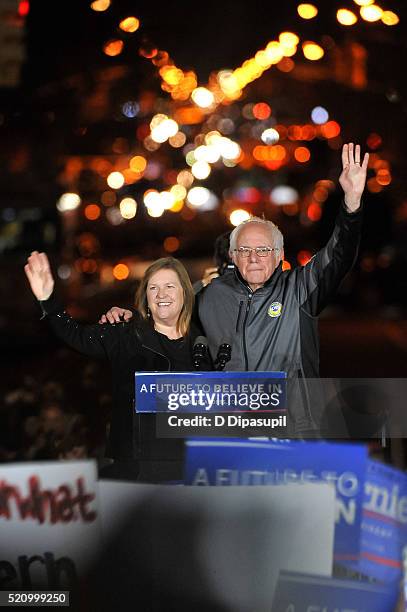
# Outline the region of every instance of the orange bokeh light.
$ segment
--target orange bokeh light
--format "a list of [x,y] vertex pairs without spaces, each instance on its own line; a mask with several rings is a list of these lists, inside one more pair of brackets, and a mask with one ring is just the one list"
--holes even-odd
[[139,50],[139,55],[148,59],[151,59],[157,56],[158,52],[159,52],[157,48],[144,46],[146,47],[141,47]]
[[139,27],[140,25],[140,21],[135,17],[133,15],[122,20],[119,25],[120,29],[126,32],[131,33],[135,32]]
[[174,120],[180,125],[191,125],[199,123],[202,121],[205,115],[199,108],[195,107],[180,107],[175,111],[174,116]]
[[292,125],[291,127],[290,125],[287,131],[287,135],[290,140],[301,140],[302,136],[302,130],[301,126],[296,125]]
[[306,147],[297,147],[294,152],[294,156],[297,161],[301,163],[305,163],[308,162],[311,156],[309,149]]
[[292,59],[288,57],[284,57],[277,65],[277,68],[281,71],[286,73],[291,72],[294,68],[295,67],[295,63]]
[[321,208],[318,204],[313,202],[309,206],[307,210],[307,215],[310,220],[314,222],[318,221],[321,218],[322,212]]
[[114,277],[118,280],[124,280],[128,278],[130,272],[128,267],[126,264],[120,263],[113,267],[113,273]]
[[368,137],[366,142],[369,148],[374,150],[378,148],[382,145],[382,139],[380,135],[376,133],[370,133]]
[[306,250],[301,250],[297,255],[297,260],[299,264],[303,266],[307,264],[310,260],[312,256],[311,252],[310,252]]
[[309,141],[314,139],[316,135],[316,129],[313,125],[307,124],[301,127],[301,140],[305,140]]
[[259,145],[254,148],[253,152],[253,156],[257,161],[272,162],[280,162],[285,159],[286,155],[286,151],[284,146],[280,145],[262,146]]
[[367,187],[370,192],[373,193],[378,193],[383,190],[381,189],[383,188],[377,181],[375,177],[371,177],[373,178],[368,179],[367,183]]
[[339,124],[335,121],[328,121],[328,122],[320,126],[320,131],[323,137],[329,139],[337,137],[340,133],[341,129]]
[[163,243],[164,248],[167,252],[172,253],[178,250],[179,246],[180,246],[180,242],[178,238],[174,236],[170,236],[165,239]]
[[392,179],[391,175],[387,169],[381,169],[377,171],[376,179],[377,183],[382,186],[386,186],[390,184]]
[[88,274],[92,274],[96,272],[98,267],[97,264],[96,260],[92,259],[88,259],[84,258],[85,259],[81,259],[81,268],[84,273]]
[[105,54],[112,57],[117,56],[122,52],[124,45],[123,41],[118,39],[114,39],[109,41],[104,45],[103,50]]
[[96,204],[89,204],[85,207],[84,212],[84,214],[87,219],[92,221],[96,220],[100,217],[101,213],[101,211],[100,207]]
[[269,118],[271,114],[271,109],[269,105],[265,103],[258,103],[253,106],[252,112],[254,117],[259,120],[264,120]]
[[145,158],[141,156],[135,156],[130,159],[129,166],[132,171],[136,173],[143,173],[147,166],[147,162]]

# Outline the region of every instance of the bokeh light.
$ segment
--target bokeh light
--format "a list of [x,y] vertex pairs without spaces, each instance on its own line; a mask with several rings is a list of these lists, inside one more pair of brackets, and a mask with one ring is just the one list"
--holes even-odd
[[21,17],[25,18],[29,13],[30,9],[30,4],[29,0],[20,0],[18,6],[18,13]]
[[318,13],[318,10],[316,6],[312,4],[304,3],[299,5],[298,4],[297,11],[298,13],[301,18],[306,19],[311,19],[315,17]]
[[178,131],[175,135],[170,137],[169,139],[169,143],[172,147],[177,148],[183,147],[186,141],[186,136],[182,131]]
[[144,172],[147,166],[147,160],[143,157],[138,155],[133,157],[132,157],[129,162],[129,166],[132,171],[137,173],[141,173]]
[[117,197],[116,193],[113,191],[104,191],[101,195],[101,201],[103,205],[108,206],[112,206],[116,203]]
[[180,242],[178,238],[174,236],[170,236],[166,238],[165,239],[163,243],[164,248],[167,252],[172,253],[178,250],[180,245]]
[[106,217],[109,223],[114,226],[118,226],[124,222],[124,220],[122,216],[118,207],[114,206],[112,206],[106,210]]
[[124,45],[123,41],[119,39],[112,39],[105,43],[103,50],[105,54],[112,57],[120,55],[123,49]]
[[129,267],[125,264],[123,263],[119,263],[113,267],[113,275],[115,279],[120,281],[124,280],[128,278],[130,273]]
[[211,167],[210,166],[207,162],[203,161],[197,161],[192,165],[191,170],[192,174],[198,179],[204,179],[208,177],[211,171]]
[[294,152],[294,156],[297,161],[301,163],[305,163],[308,162],[311,156],[309,149],[306,147],[297,147]]
[[96,11],[97,12],[102,12],[106,10],[110,7],[111,1],[112,0],[94,0],[96,1],[92,2],[90,6],[92,10]]
[[276,144],[279,140],[280,136],[278,132],[278,131],[273,128],[269,128],[265,130],[264,130],[261,135],[261,139],[264,143],[268,145],[272,145]]
[[341,129],[339,124],[335,121],[328,121],[328,122],[320,126],[320,132],[322,136],[328,139],[333,139],[339,136]]
[[371,22],[375,22],[381,19],[383,14],[383,9],[376,4],[372,4],[368,6],[362,6],[360,10],[361,17],[366,21]]
[[287,205],[294,204],[298,200],[299,196],[298,192],[293,188],[289,186],[281,185],[272,189],[270,193],[270,200],[273,204],[280,205]]
[[203,205],[207,202],[210,197],[210,191],[204,187],[198,186],[194,187],[188,192],[187,199],[190,204],[195,207],[199,207]]
[[310,260],[312,256],[311,252],[306,250],[300,250],[297,255],[297,259],[298,263],[302,266],[306,265]]
[[319,125],[323,124],[327,122],[329,118],[329,114],[327,110],[323,107],[321,106],[317,106],[312,110],[311,114],[311,118],[312,120],[315,124]]
[[101,213],[101,211],[100,207],[96,204],[89,204],[85,207],[84,212],[84,214],[87,219],[91,221],[95,221],[96,220],[100,217]]
[[169,191],[163,191],[159,193],[159,194],[162,205],[165,211],[166,210],[170,210],[174,204],[175,202],[175,198],[173,193]]
[[259,120],[265,120],[269,118],[271,113],[271,109],[269,105],[266,103],[258,103],[253,106],[252,111],[254,117]]
[[155,142],[159,143],[163,143],[171,137],[175,136],[179,129],[177,122],[170,118],[166,117],[154,125],[154,118],[150,125],[153,126],[151,132],[151,137]]
[[76,193],[72,193],[69,192],[62,194],[58,200],[56,205],[57,209],[61,212],[66,212],[77,209],[81,203],[81,197]]
[[341,25],[348,26],[354,25],[357,21],[357,16],[351,11],[347,9],[339,9],[337,12],[337,20]]
[[177,184],[178,185],[173,185],[170,189],[170,191],[173,195],[175,202],[179,202],[184,200],[187,194],[187,191],[185,187],[181,185]]
[[122,107],[121,107],[123,115],[127,117],[128,118],[133,118],[137,116],[139,112],[140,108],[138,103],[135,101],[129,100],[122,104]]
[[135,17],[133,15],[122,20],[119,25],[119,28],[124,31],[128,33],[132,33],[135,32],[139,28],[140,24],[139,20]]
[[135,217],[137,210],[137,203],[132,197],[127,197],[122,199],[119,206],[121,214],[124,219],[131,219]]
[[211,91],[204,87],[198,87],[193,90],[191,96],[192,100],[201,108],[208,108],[213,105],[215,101],[215,97]]
[[398,24],[400,20],[397,14],[391,11],[384,11],[381,17],[382,22],[386,25],[389,26],[394,26]]
[[194,182],[194,178],[192,174],[189,170],[181,170],[177,176],[177,183],[185,187],[185,188],[189,188],[193,183]]
[[308,206],[307,213],[307,217],[311,220],[309,221],[315,222],[319,220],[321,218],[322,214],[322,210],[319,204],[315,202],[313,202]]
[[298,44],[300,39],[299,39],[298,35],[292,32],[286,31],[280,33],[279,38],[279,43],[284,47],[289,48],[296,47]]
[[109,174],[107,178],[107,185],[113,189],[119,189],[124,185],[125,179],[122,173],[118,171],[114,171]]
[[322,47],[316,43],[311,41],[305,41],[302,46],[304,56],[308,59],[312,61],[316,61],[320,59],[324,56],[324,51]]
[[382,144],[382,139],[380,135],[376,133],[372,132],[373,133],[370,133],[366,141],[367,146],[372,150],[378,149]]
[[250,214],[247,210],[241,209],[235,209],[235,210],[231,212],[229,219],[230,219],[230,223],[236,227],[237,226],[241,223],[248,220],[250,218]]

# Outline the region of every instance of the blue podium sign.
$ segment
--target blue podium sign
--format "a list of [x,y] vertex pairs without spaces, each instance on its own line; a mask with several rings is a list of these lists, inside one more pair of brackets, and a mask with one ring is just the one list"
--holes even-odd
[[336,488],[336,519],[334,549],[335,560],[358,560],[359,553],[360,530],[367,455],[366,446],[317,442],[307,442],[295,441],[285,444],[268,441],[250,440],[225,440],[198,439],[187,441],[186,468],[185,483],[192,485],[238,486],[267,485],[313,482],[329,482]]
[[181,373],[135,372],[135,389],[136,411],[143,413],[167,412],[190,413],[233,412],[267,413],[280,412],[286,409],[286,374],[282,372],[193,372]]
[[394,612],[399,593],[397,588],[388,588],[382,585],[372,583],[338,579],[327,577],[307,575],[281,571],[272,604],[270,609],[274,612]]

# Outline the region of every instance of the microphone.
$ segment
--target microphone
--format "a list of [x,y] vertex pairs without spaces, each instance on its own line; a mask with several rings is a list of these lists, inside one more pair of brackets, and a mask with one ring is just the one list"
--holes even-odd
[[201,369],[203,361],[207,360],[208,343],[206,337],[202,336],[198,336],[194,342],[192,354],[193,362],[194,369],[199,370]]
[[219,347],[216,359],[214,363],[214,369],[218,371],[223,370],[227,362],[229,362],[231,358],[231,345],[226,341],[222,341]]

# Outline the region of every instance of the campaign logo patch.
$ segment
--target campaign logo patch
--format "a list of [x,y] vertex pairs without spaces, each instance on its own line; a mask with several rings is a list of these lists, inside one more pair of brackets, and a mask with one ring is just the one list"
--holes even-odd
[[281,315],[282,309],[282,304],[279,302],[273,302],[270,306],[268,310],[268,315],[273,318],[279,317]]

